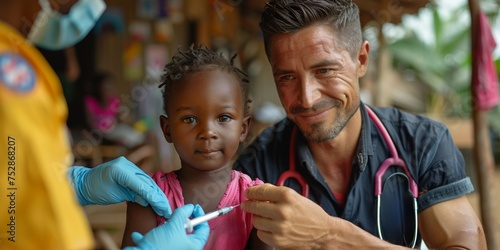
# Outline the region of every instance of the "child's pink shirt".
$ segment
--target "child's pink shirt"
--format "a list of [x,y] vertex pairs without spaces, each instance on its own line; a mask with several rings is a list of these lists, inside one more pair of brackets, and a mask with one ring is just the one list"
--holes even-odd
[[[225,215],[208,221],[210,228],[210,235],[204,249],[229,249],[233,250],[244,249],[247,241],[253,228],[252,219],[252,215],[245,213],[239,206]],[[238,171],[232,170],[232,179],[228,184],[225,193],[219,203],[218,208],[239,204],[246,199],[243,192],[249,187],[264,183],[258,179],[252,181],[250,177]],[[167,197],[173,210],[177,208],[185,205],[181,186],[174,171],[167,174],[157,170],[152,177],[153,179],[163,191]],[[214,189],[221,188],[214,183],[213,185],[207,185],[207,187],[199,190],[199,204],[203,204],[203,199],[210,196]],[[167,219],[157,215],[157,222],[159,226],[164,223]]]

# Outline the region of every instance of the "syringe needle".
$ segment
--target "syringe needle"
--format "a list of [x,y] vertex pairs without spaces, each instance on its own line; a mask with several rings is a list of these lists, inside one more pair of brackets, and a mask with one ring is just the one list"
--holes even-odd
[[229,212],[240,205],[239,203],[238,205],[230,206],[222,208],[199,217],[194,218],[190,220],[188,219],[185,224],[185,228],[188,232],[192,232],[194,227],[197,225],[228,213]]

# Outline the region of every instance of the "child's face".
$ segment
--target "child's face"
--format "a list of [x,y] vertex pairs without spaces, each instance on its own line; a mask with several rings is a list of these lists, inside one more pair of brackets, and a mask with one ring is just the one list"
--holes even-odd
[[161,116],[161,124],[166,140],[173,143],[181,159],[182,167],[192,167],[202,170],[213,170],[229,165],[232,158],[235,154],[239,145],[246,137],[249,125],[249,117],[244,117],[245,107],[240,84],[234,76],[219,70],[211,70],[199,72],[181,79],[182,83],[174,83],[171,90],[170,100],[167,106],[168,118]]

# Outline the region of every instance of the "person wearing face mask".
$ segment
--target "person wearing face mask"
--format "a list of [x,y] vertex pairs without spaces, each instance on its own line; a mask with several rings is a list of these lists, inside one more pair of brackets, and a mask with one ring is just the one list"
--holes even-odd
[[0,249],[92,249],[93,243],[90,228],[79,205],[117,203],[127,201],[133,201],[145,206],[150,205],[158,214],[170,218],[169,222],[143,235],[135,233],[131,236],[139,249],[158,249],[162,246],[187,249],[201,249],[205,243],[209,233],[208,223],[203,223],[196,227],[193,234],[187,235],[184,229],[184,222],[191,216],[197,217],[205,214],[201,208],[190,204],[180,208],[172,213],[167,199],[150,177],[128,160],[121,157],[93,168],[75,166],[68,168],[72,161],[66,126],[67,108],[57,76],[34,45],[49,49],[59,50],[73,45],[86,36],[106,7],[102,0],[63,1],[68,4],[67,14],[61,14],[53,10],[48,0],[3,0],[0,10],[0,174]]

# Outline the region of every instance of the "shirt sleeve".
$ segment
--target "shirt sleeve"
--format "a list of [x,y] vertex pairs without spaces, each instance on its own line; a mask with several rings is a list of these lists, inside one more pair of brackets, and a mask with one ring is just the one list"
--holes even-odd
[[461,153],[455,145],[447,128],[445,128],[442,133],[438,134],[438,140],[432,145],[422,145],[429,148],[429,150],[422,150],[427,154],[429,161],[428,167],[423,169],[419,177],[419,193],[418,204],[420,212],[435,204],[445,201],[460,197],[473,191],[474,189],[470,178],[466,176],[464,159]]

